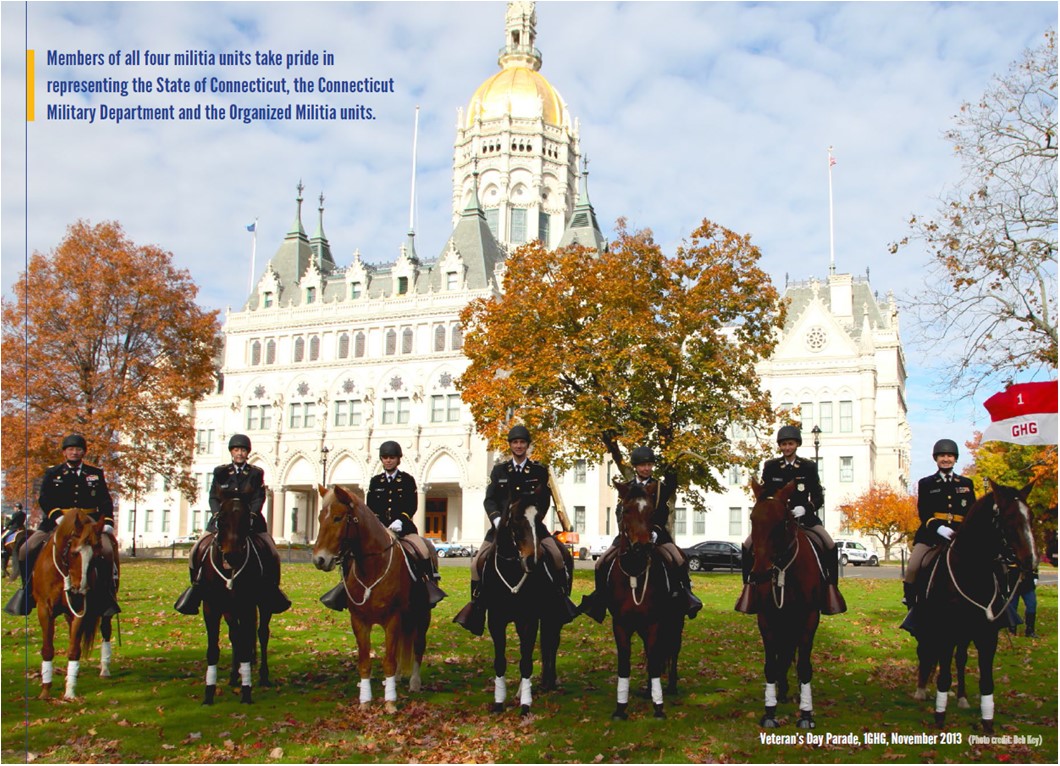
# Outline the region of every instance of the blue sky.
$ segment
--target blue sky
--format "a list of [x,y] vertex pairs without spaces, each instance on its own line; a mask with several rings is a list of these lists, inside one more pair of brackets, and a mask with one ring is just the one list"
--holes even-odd
[[[326,195],[324,227],[339,265],[349,264],[356,249],[367,262],[392,262],[408,227],[414,110],[420,105],[416,219],[417,247],[423,258],[439,254],[450,232],[452,155],[457,111],[495,70],[504,30],[504,3],[262,3],[28,3],[2,3],[2,113],[0,147],[3,295],[8,296],[29,251],[52,249],[75,218],[119,220],[133,240],[168,248],[201,286],[200,303],[209,308],[239,307],[247,295],[251,241],[245,225],[258,218],[257,271],[261,270],[294,219],[296,183],[305,183],[304,225],[313,234],[319,193]],[[543,55],[543,71],[579,121],[582,146],[590,161],[589,194],[607,234],[618,216],[654,231],[658,241],[671,250],[704,216],[753,237],[776,284],[827,275],[829,252],[827,146],[833,145],[836,269],[870,278],[878,293],[908,298],[925,278],[926,254],[913,247],[890,256],[887,246],[907,235],[909,214],[930,212],[961,171],[942,135],[963,102],[975,100],[1057,21],[1056,3],[678,3],[540,2],[536,42]],[[372,107],[374,121],[241,123],[194,121],[166,123],[61,122],[45,120],[46,103],[97,106],[221,103],[221,95],[53,96],[44,92],[46,79],[211,76],[395,78],[395,93],[315,100]],[[901,315],[909,371],[908,394],[916,478],[933,470],[929,446],[942,435],[964,442],[988,421],[980,403],[948,404],[932,388],[938,377],[918,351],[911,311]],[[332,67],[222,69],[159,67],[48,67],[48,49],[64,52],[162,51],[329,51],[336,56]],[[36,121],[23,128],[24,49],[37,50]],[[262,97],[241,96],[236,104],[271,103]]]

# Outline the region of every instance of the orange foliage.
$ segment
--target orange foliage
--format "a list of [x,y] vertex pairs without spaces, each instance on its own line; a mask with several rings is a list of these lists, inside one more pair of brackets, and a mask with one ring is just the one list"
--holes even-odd
[[768,393],[762,391],[754,365],[771,354],[786,313],[767,275],[757,266],[761,254],[749,239],[706,220],[673,256],[664,255],[648,229],[629,233],[621,220],[614,240],[603,254],[577,245],[550,252],[537,242],[522,247],[508,259],[503,295],[470,303],[461,316],[466,328],[464,352],[472,362],[458,383],[480,431],[500,449],[510,424],[523,421],[534,435],[535,454],[562,467],[577,458],[598,459],[608,453],[622,470],[628,470],[625,457],[634,445],[650,445],[661,455],[660,466],[677,469],[679,484],[718,489],[715,472],[739,462],[754,467],[760,457],[758,440],[737,441],[732,434],[770,427],[773,419]]
[[904,540],[911,540],[920,523],[916,507],[916,497],[904,490],[898,490],[887,483],[873,482],[867,490],[855,499],[839,507],[844,516],[843,526],[874,538],[884,547],[885,558],[890,558],[890,548]]
[[173,268],[171,254],[154,245],[135,245],[115,221],[92,225],[80,220],[69,227],[63,240],[51,254],[35,253],[15,286],[15,300],[2,302],[2,467],[5,473],[5,498],[32,503],[36,497],[36,484],[45,468],[62,460],[60,444],[65,433],[81,432],[88,442],[87,460],[104,468],[110,485],[118,492],[161,474],[190,496],[195,484],[182,472],[194,443],[193,420],[187,403],[200,399],[215,383],[214,361],[221,348],[217,312],[203,312],[194,302],[198,290],[187,271]]

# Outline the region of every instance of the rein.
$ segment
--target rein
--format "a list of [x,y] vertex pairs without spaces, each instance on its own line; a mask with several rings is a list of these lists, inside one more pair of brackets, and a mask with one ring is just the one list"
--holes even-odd
[[[56,570],[63,579],[64,593],[64,599],[67,607],[75,618],[79,619],[84,617],[87,611],[87,598],[85,601],[84,607],[79,614],[70,602],[70,594],[73,589],[71,580],[69,574],[64,572],[60,566],[56,554],[57,546],[52,539],[52,560]],[[71,549],[73,540],[68,539],[64,547],[67,552]],[[82,590],[87,591],[87,583],[83,583]],[[87,572],[82,573],[83,578],[87,578]]]
[[[632,574],[626,571],[622,563],[623,554],[619,556],[617,561],[620,571],[629,578],[632,599],[636,606],[640,606],[643,602],[647,592],[650,576],[650,572],[652,560],[651,550],[650,548],[646,557],[644,569],[640,573]],[[642,574],[644,578],[639,600],[637,596],[637,581]]]
[[[990,599],[985,605],[978,602],[972,597],[965,593],[958,581],[951,562],[951,556],[957,542],[956,538],[947,548],[945,556],[951,582],[959,595],[970,604],[984,611],[984,615],[989,622],[995,622],[1006,610],[1018,593],[1019,587],[1024,578],[1024,572],[1020,572],[1018,578],[1005,602],[996,614],[991,607],[999,594],[998,584],[996,576],[992,576],[993,588],[993,593]],[[929,593],[934,577],[934,571],[927,587]],[[995,502],[993,509],[995,514],[1000,510]]]
[[243,563],[231,578],[226,577],[218,567],[215,560],[214,551],[219,548],[216,534],[207,553],[207,558],[213,570],[225,583],[227,590],[232,591],[235,581],[246,567],[250,560],[250,551],[254,550],[255,556],[258,552],[251,546],[249,538],[245,540],[245,547],[246,549]]
[[[513,594],[517,594],[521,589],[527,580],[532,571],[526,567],[525,563],[521,563],[523,573],[519,581],[513,587],[507,580],[499,567],[499,561],[502,557],[507,561],[518,560],[522,561],[522,557],[517,555],[509,557],[501,555],[499,547],[495,551],[493,558],[494,569],[500,580],[509,591]],[[538,560],[536,533],[536,529],[531,523],[531,533],[534,538],[534,569],[539,561]],[[511,538],[513,545],[517,547],[514,533],[510,526],[506,526],[506,530]]]
[[[342,579],[343,587],[348,597],[355,606],[363,606],[369,599],[373,590],[388,574],[393,563],[393,550],[398,544],[396,535],[387,530],[390,537],[390,543],[382,551],[362,553],[359,557],[347,544],[354,536],[351,531],[351,527],[354,511],[350,508],[345,516],[343,535],[341,539],[342,545],[341,555],[344,562],[349,562],[349,572]],[[381,556],[385,553],[389,553],[387,563],[381,575],[370,585],[365,584],[360,578],[356,569],[357,559],[372,556]],[[347,580],[348,575],[352,575],[357,584],[364,590],[364,597],[359,601],[351,594]],[[398,546],[401,552],[410,574],[415,579],[411,566],[403,547]]]

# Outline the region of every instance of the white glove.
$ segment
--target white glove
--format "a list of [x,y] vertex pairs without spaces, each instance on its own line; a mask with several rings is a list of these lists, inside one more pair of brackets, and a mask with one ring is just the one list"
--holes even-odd
[[657,542],[658,535],[656,531],[652,531],[651,535],[650,540],[653,544]]
[[800,518],[806,514],[806,507],[799,505],[801,506],[795,506],[792,510],[792,515],[796,518]]
[[940,525],[937,531],[940,536],[947,540],[951,540],[955,534],[953,529],[951,527],[945,526]]
[[106,533],[113,535],[114,531],[114,527],[110,524],[106,524],[103,528],[103,532]]
[[495,529],[499,527],[500,517],[501,516],[498,516],[493,519],[493,526]]
[[389,525],[389,529],[395,532],[400,532],[403,526],[401,520],[395,520]]

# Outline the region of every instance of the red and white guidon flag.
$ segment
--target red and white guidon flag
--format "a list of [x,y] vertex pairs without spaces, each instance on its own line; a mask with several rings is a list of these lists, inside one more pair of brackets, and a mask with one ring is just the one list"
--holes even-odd
[[1017,384],[1011,385],[1004,391],[991,396],[984,404],[990,414],[992,423],[983,433],[983,441],[999,441],[1025,445],[1043,445],[1056,444],[1058,436],[1058,381]]

